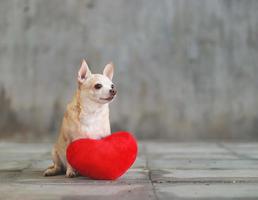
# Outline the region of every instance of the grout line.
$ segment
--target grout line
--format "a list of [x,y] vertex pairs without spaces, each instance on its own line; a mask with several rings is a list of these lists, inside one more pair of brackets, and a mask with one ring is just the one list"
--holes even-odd
[[218,146],[226,150],[233,155],[241,159],[252,160],[258,160],[258,159],[257,159],[250,157],[249,156],[244,154],[238,153],[234,151],[230,148],[228,147],[223,143],[217,143]]
[[155,187],[153,183],[154,183],[152,179],[151,172],[151,170],[149,166],[149,160],[145,145],[146,144],[142,143],[143,147],[143,155],[145,156],[146,160],[146,167],[148,171],[148,177],[151,183],[153,193],[156,200],[160,200],[159,199],[157,195]]

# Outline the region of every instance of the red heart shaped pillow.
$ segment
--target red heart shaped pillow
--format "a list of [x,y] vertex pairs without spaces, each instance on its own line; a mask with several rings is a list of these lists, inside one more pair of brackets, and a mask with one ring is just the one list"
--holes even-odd
[[77,170],[80,174],[94,179],[111,180],[116,179],[126,172],[129,168],[134,162],[136,158],[137,154],[137,144],[135,139],[129,132],[120,132],[114,133],[104,138],[99,140],[91,139],[79,139],[74,141],[68,146],[66,155],[68,161],[73,168]]

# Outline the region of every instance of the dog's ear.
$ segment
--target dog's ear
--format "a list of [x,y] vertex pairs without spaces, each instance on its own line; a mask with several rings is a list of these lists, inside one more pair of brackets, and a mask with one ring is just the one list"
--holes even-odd
[[83,83],[91,74],[91,72],[85,60],[86,59],[83,59],[81,65],[81,66],[78,72],[78,79],[79,83]]
[[107,64],[104,69],[103,71],[103,75],[107,76],[110,80],[112,80],[114,71],[114,65],[111,61],[111,63]]

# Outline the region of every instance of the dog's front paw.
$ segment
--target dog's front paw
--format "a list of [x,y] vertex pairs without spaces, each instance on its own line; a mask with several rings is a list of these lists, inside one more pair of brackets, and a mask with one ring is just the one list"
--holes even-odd
[[44,171],[43,176],[53,176],[57,175],[61,173],[61,167],[51,166],[49,168]]
[[67,169],[66,172],[66,177],[69,178],[73,178],[77,176],[78,174],[75,170],[71,169]]

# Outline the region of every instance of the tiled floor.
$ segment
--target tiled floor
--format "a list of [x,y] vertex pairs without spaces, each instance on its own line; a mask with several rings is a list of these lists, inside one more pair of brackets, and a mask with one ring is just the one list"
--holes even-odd
[[154,141],[139,142],[139,155],[133,167],[123,176],[115,181],[101,181],[93,180],[83,177],[78,177],[70,179],[63,176],[47,177],[42,176],[43,170],[51,163],[50,158],[50,154],[51,144],[40,144],[0,143],[0,199],[67,199],[110,199],[114,200],[119,199],[161,199],[170,200],[177,199],[181,200],[194,199],[241,199],[245,200],[258,199],[258,143],[177,143]]

